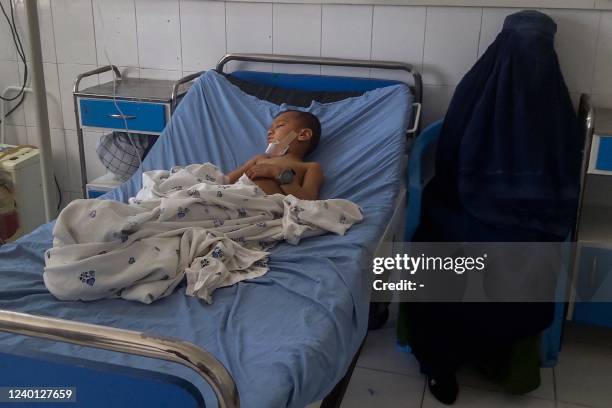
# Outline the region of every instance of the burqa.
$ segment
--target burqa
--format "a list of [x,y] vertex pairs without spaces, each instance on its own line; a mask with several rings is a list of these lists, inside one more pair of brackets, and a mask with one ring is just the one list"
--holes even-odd
[[[437,148],[436,175],[424,191],[422,220],[414,240],[425,242],[552,242],[565,240],[574,224],[579,188],[582,141],[578,123],[554,48],[555,22],[546,15],[535,11],[522,11],[506,18],[503,29],[492,44],[458,85],[447,112]],[[511,346],[522,338],[535,335],[551,325],[553,314],[553,303],[414,303],[402,305],[399,324],[399,343],[409,343],[424,372],[430,376],[454,372],[458,366]],[[405,326],[410,326],[409,338],[402,337]]]

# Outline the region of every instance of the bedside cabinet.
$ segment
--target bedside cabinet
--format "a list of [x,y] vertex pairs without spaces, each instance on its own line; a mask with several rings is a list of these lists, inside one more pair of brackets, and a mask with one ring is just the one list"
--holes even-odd
[[[169,121],[170,117],[180,100],[194,80],[200,76],[202,72],[186,76],[176,81],[133,78],[122,78],[120,73],[116,66],[109,65],[80,74],[76,79],[73,90],[73,98],[76,122],[83,197],[89,198],[87,192],[87,176],[85,160],[83,137],[83,129],[110,131],[129,131],[141,134],[160,135]],[[84,89],[79,88],[80,82],[84,78],[113,70],[116,80],[114,85],[112,81]]]
[[577,245],[573,280],[576,291],[571,311],[572,320],[579,322],[612,327],[612,109],[603,109],[591,106],[588,96],[583,95],[581,101],[581,115],[586,124],[585,157],[583,180],[576,234]]

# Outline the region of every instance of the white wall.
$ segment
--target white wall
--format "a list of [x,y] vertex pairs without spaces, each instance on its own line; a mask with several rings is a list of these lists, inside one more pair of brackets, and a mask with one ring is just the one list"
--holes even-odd
[[[39,9],[55,168],[64,197],[74,198],[79,195],[80,175],[71,91],[73,80],[78,73],[106,64],[103,50],[106,42],[111,60],[129,76],[175,79],[192,72],[212,68],[224,52],[248,52],[316,55],[354,58],[399,60],[412,63],[424,72],[424,121],[429,122],[443,116],[456,84],[487,47],[501,28],[504,17],[515,10],[495,8],[247,3],[192,0],[39,0]],[[566,80],[575,101],[582,92],[594,93],[596,103],[612,106],[612,11],[544,9],[558,22],[557,49]],[[0,88],[18,84],[23,67],[17,61],[5,23],[0,23]],[[27,103],[8,120],[8,143],[35,143],[37,130],[31,103]],[[96,139],[91,133],[86,135],[88,155],[88,175],[97,177],[103,170],[95,158],[94,148]],[[389,77],[387,72],[323,67],[322,72],[364,76]],[[258,68],[294,72],[321,72],[318,67],[273,67],[263,64]],[[25,35],[23,0],[13,0],[17,7],[21,34]],[[108,75],[89,82],[109,80]],[[7,7],[9,0],[0,0]]]

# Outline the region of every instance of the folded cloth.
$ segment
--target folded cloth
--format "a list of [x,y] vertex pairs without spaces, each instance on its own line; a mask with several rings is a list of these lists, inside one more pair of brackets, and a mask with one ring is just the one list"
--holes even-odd
[[104,135],[100,138],[96,148],[96,152],[101,162],[107,169],[118,177],[124,182],[137,170],[141,160],[151,143],[152,136],[143,134],[119,132],[113,132]]
[[261,276],[268,271],[268,250],[283,239],[295,246],[303,238],[330,232],[343,235],[353,224],[363,219],[360,207],[347,200],[337,199],[309,201],[279,194],[267,195],[244,174],[234,185],[221,184],[226,178],[214,165],[207,163],[174,168],[169,171],[152,171],[143,173],[143,188],[127,204],[109,200],[74,200],[59,215],[53,233],[53,247],[45,252],[46,265],[43,277],[48,290],[60,300],[92,300],[111,297],[118,297],[149,303],[170,294],[186,276],[187,295],[200,297],[211,304],[214,289]]

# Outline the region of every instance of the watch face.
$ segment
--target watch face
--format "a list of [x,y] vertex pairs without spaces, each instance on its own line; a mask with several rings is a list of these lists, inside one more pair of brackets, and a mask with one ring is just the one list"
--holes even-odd
[[292,170],[287,169],[282,172],[279,178],[280,183],[283,184],[288,184],[292,182],[294,173],[293,172]]

